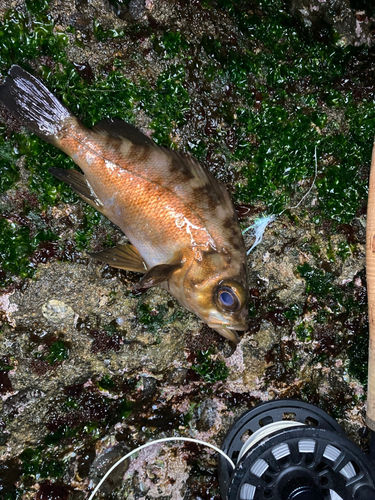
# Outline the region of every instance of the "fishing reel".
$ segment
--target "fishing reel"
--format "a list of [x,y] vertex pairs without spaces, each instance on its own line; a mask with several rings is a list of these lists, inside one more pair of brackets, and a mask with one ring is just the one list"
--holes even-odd
[[221,496],[223,500],[375,500],[375,468],[368,458],[355,444],[345,437],[343,430],[328,414],[316,407],[304,402],[289,400],[279,400],[263,403],[252,409],[237,420],[228,433],[221,448],[236,465],[234,471],[222,455],[219,459],[219,476]]

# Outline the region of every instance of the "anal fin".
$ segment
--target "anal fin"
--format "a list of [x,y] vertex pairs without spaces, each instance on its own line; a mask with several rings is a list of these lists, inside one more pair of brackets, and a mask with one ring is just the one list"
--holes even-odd
[[55,168],[50,168],[49,171],[55,177],[69,185],[75,193],[79,195],[82,199],[104,215],[107,216],[105,211],[104,206],[96,195],[89,183],[86,176],[77,171],[73,169],[69,169],[67,170]]
[[90,257],[106,263],[115,268],[145,273],[147,271],[147,267],[141,256],[135,247],[129,243],[124,245],[119,245],[113,248],[107,249],[97,253],[87,253]]

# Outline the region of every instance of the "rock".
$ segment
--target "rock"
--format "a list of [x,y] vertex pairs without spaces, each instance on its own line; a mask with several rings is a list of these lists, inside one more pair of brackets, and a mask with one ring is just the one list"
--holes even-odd
[[198,412],[199,417],[198,419],[197,426],[198,430],[202,432],[207,431],[213,427],[217,418],[217,404],[214,400],[210,399],[206,399],[200,406]]
[[145,0],[131,0],[129,3],[128,7],[130,16],[135,20],[139,21],[143,17],[145,8],[146,2]]
[[[116,444],[108,449],[102,451],[95,459],[92,463],[89,474],[89,479],[96,485],[110,468],[130,451],[128,447],[122,442]],[[102,494],[109,495],[121,485],[122,479],[129,465],[129,458],[119,464],[107,478],[99,490]]]

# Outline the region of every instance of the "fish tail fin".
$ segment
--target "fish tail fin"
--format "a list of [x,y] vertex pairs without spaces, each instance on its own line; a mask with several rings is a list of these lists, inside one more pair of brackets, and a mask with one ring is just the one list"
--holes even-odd
[[10,68],[9,75],[4,83],[0,87],[0,101],[16,119],[32,132],[49,142],[54,142],[65,123],[64,122],[72,115],[59,101],[40,81],[16,64]]

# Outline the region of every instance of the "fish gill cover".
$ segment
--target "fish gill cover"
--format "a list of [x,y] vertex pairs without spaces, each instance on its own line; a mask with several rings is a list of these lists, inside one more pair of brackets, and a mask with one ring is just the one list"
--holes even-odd
[[[310,187],[315,173],[314,153],[317,148],[318,173],[314,188],[298,210],[289,210],[267,230],[262,245],[249,258],[251,291],[250,331],[234,353],[211,331],[186,314],[164,292],[155,290],[138,296],[132,292],[135,275],[88,263],[85,252],[113,246],[123,237],[117,228],[49,174],[48,168],[73,168],[74,162],[60,151],[24,130],[4,109],[0,109],[0,270],[2,327],[1,334],[0,391],[3,397],[0,425],[0,498],[12,500],[31,493],[37,498],[82,498],[94,474],[92,466],[96,455],[121,452],[121,442],[130,448],[162,434],[195,432],[219,443],[233,418],[264,397],[301,397],[331,412],[364,449],[368,445],[355,433],[363,424],[367,352],[367,310],[364,265],[364,232],[367,183],[375,121],[374,90],[374,13],[366,2],[343,2],[338,11],[327,1],[314,10],[312,1],[256,1],[202,0],[170,2],[85,2],[63,5],[57,1],[28,1],[2,4],[0,31],[0,71],[4,77],[12,64],[18,64],[41,79],[60,100],[89,127],[105,117],[124,119],[150,134],[157,143],[191,154],[225,183],[240,209],[248,208],[243,228],[262,214],[277,214],[298,202]],[[139,488],[149,498],[219,498],[213,458],[192,447],[185,447],[185,458],[177,460],[175,447],[164,451],[164,461],[173,460],[184,482],[180,483],[142,458],[137,480],[118,478],[112,485],[114,499]],[[339,22],[345,8],[347,24]]]

